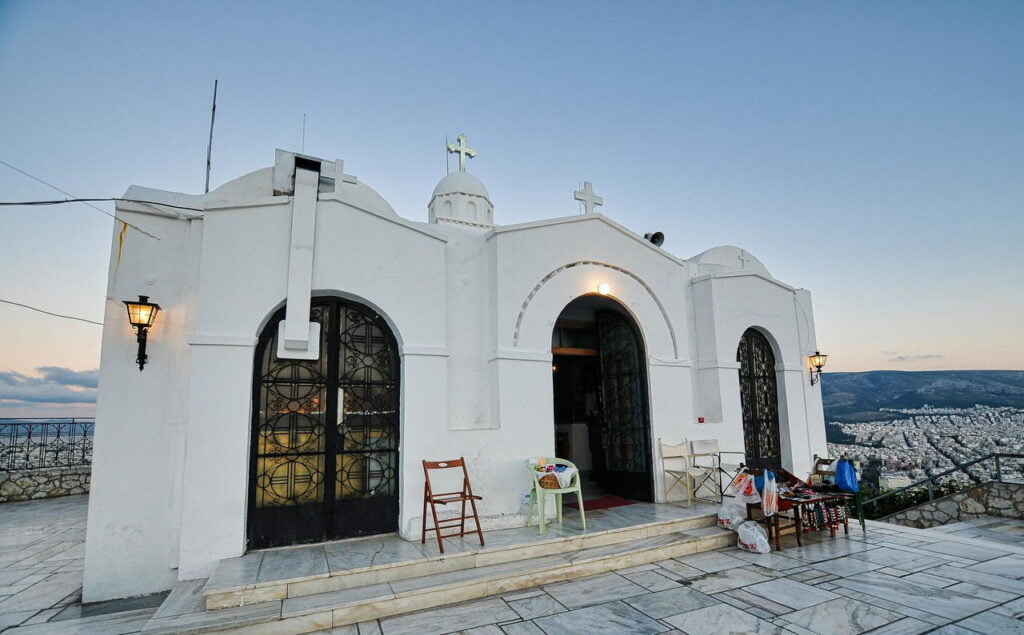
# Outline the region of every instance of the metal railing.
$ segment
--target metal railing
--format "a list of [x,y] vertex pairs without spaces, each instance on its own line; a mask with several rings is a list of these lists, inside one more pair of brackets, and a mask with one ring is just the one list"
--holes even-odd
[[93,449],[94,418],[0,418],[0,471],[9,471],[29,469],[86,466],[91,465]]
[[903,487],[885,492],[862,502],[865,507],[870,504],[877,506],[878,501],[906,492],[924,487],[928,490],[928,501],[935,500],[935,489],[939,479],[961,471],[977,484],[981,484],[984,481],[968,471],[967,468],[986,461],[994,461],[994,472],[992,480],[1002,482],[1003,476],[1001,459],[1024,459],[1024,454],[1004,453],[991,453],[964,463],[954,463],[954,467]]

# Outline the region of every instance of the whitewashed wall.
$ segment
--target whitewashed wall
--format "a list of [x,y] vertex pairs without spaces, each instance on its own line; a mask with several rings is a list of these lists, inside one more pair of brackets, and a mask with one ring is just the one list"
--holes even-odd
[[[680,260],[598,214],[489,229],[403,221],[371,188],[345,183],[337,193],[319,195],[312,293],[354,299],[378,311],[392,327],[402,355],[400,506],[399,530],[406,538],[418,538],[421,519],[422,461],[466,456],[487,528],[521,525],[530,478],[522,462],[529,456],[554,454],[550,334],[565,305],[607,282],[610,294],[637,321],[649,361],[652,463],[658,470],[657,440],[720,438],[723,449],[743,449],[735,347],[746,327],[762,328],[777,348],[784,459],[798,474],[809,468],[810,455],[825,448],[819,387],[809,387],[804,357],[815,348],[810,295],[774,281],[757,261],[737,248],[717,248],[690,260]],[[97,421],[96,455],[87,547],[85,599],[92,601],[167,589],[177,580],[208,576],[218,559],[241,555],[245,551],[254,346],[268,319],[286,300],[291,197],[270,195],[270,169],[243,176],[206,196],[204,221],[171,220],[138,213],[138,223],[160,230],[160,242],[114,236]],[[146,292],[166,309],[150,336],[150,363],[141,375],[133,365],[135,344],[120,301]],[[655,474],[655,496],[663,498],[662,475]]]

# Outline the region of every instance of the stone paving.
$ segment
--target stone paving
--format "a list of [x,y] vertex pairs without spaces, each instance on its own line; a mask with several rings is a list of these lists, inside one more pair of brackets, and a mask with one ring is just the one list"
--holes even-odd
[[[334,635],[388,635],[462,632],[489,635],[543,633],[760,633],[1024,633],[1024,544],[983,539],[969,532],[1017,535],[1024,523],[992,518],[992,523],[920,531],[870,522],[866,536],[853,527],[849,537],[808,536],[801,548],[788,536],[782,551],[758,556],[731,548],[626,569],[586,578],[326,631]],[[127,633],[140,631],[162,599],[162,595],[84,607],[79,603],[87,496],[0,505],[0,629],[15,634],[78,632],[91,633]]]
[[1008,518],[986,516],[966,521],[953,523],[942,526],[930,528],[929,532],[944,533],[953,536],[976,538],[997,542],[1014,544],[1024,546],[1024,520]]

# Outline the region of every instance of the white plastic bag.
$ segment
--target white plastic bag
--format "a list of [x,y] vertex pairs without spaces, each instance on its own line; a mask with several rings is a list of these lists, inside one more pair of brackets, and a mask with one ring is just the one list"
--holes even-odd
[[761,502],[761,498],[756,488],[755,484],[754,477],[742,470],[733,480],[728,489],[734,495],[736,500],[742,501],[744,503],[757,503]]
[[721,527],[735,531],[745,521],[747,516],[745,503],[734,498],[725,500],[719,510],[717,524]]
[[764,528],[754,521],[746,521],[739,526],[737,544],[738,547],[747,551],[764,554],[770,552],[770,547],[767,534]]
[[765,469],[762,497],[762,507],[763,513],[767,518],[778,512],[778,490],[774,472]]

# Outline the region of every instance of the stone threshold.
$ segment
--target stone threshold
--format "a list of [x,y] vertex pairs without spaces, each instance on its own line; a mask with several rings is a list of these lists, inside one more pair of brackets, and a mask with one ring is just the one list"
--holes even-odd
[[[201,633],[205,632],[304,633],[461,602],[550,583],[594,575],[614,570],[721,548],[734,544],[735,534],[708,523],[708,515],[687,519],[701,526],[678,530],[658,530],[675,523],[660,523],[603,533],[617,536],[621,540],[574,549],[526,555],[507,561],[387,581],[368,582],[354,587],[313,592],[312,587],[304,588],[309,593],[216,610],[205,610],[200,588],[202,581],[187,581],[179,584],[144,629],[144,633]],[[530,550],[562,544],[577,545],[582,536],[574,536],[527,546]],[[654,531],[646,536],[637,535],[641,531]],[[511,552],[516,548],[504,548],[499,551]]]

